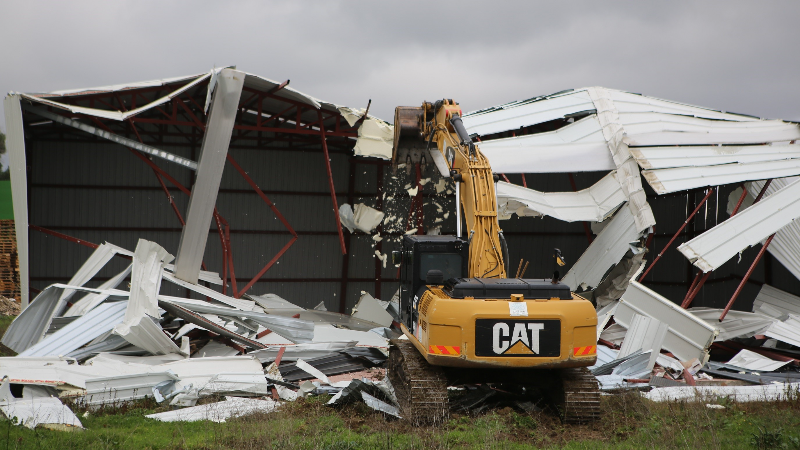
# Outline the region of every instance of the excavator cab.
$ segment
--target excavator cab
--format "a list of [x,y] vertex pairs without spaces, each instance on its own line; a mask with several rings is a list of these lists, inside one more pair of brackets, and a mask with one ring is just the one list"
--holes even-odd
[[[469,251],[467,241],[454,236],[441,236],[409,235],[403,237],[402,250],[393,254],[393,258],[400,266],[400,311],[402,323],[410,330],[415,331],[419,321],[418,313],[419,299],[428,285],[432,283],[441,284],[446,280],[460,278],[466,276]],[[428,279],[431,271],[440,272],[440,282],[434,279]]]

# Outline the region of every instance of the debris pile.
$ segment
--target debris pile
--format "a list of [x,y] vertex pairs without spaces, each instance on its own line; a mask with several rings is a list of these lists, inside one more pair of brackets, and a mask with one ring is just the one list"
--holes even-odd
[[[67,284],[55,284],[45,288],[11,324],[1,342],[19,355],[0,359],[0,372],[4,378],[0,390],[0,408],[7,417],[17,417],[21,426],[82,427],[78,419],[60,399],[69,398],[91,409],[149,397],[172,408],[185,408],[152,415],[155,420],[225,420],[236,415],[277,409],[282,401],[291,401],[306,395],[333,394],[332,406],[358,399],[383,412],[397,416],[397,407],[388,381],[357,377],[387,361],[389,339],[400,337],[395,320],[399,307],[391,302],[379,302],[365,292],[350,316],[318,309],[306,310],[273,294],[230,297],[205,286],[181,280],[174,274],[173,257],[156,243],[141,239],[134,252],[106,243],[99,246]],[[97,288],[84,287],[115,255],[132,260],[126,269]],[[161,283],[166,281],[180,286],[206,299],[180,298],[160,294]],[[200,282],[221,285],[223,281],[214,273],[200,271]],[[226,401],[195,406],[200,397],[227,395]],[[357,375],[342,381],[332,381],[328,377],[345,374]],[[130,275],[130,290],[122,290],[120,285]]]
[[764,284],[750,312],[732,311],[720,322],[721,310],[712,308],[683,308],[635,281],[631,281],[621,298],[598,309],[598,329],[597,364],[589,369],[597,378],[603,391],[635,388],[647,391],[646,397],[655,401],[690,398],[707,395],[732,397],[739,401],[772,400],[796,395],[800,382],[800,298]]

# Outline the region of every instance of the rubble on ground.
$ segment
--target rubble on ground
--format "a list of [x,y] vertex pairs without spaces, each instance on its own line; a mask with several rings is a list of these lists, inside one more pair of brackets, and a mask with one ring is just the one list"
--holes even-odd
[[[0,359],[0,371],[5,378],[0,386],[0,410],[23,426],[81,427],[80,422],[60,400],[65,398],[91,409],[149,397],[175,410],[148,416],[161,421],[190,420],[224,421],[237,415],[276,410],[282,402],[310,395],[358,392],[358,399],[379,410],[395,415],[396,403],[380,366],[387,360],[389,339],[400,336],[395,316],[400,307],[389,302],[379,302],[365,292],[351,316],[318,309],[307,310],[273,294],[235,298],[173,276],[172,256],[156,243],[141,239],[133,252],[107,243],[98,247],[69,283],[52,285],[43,290],[11,324],[1,342],[19,355]],[[129,268],[97,288],[84,287],[115,254],[132,259]],[[165,281],[207,297],[203,300],[160,295],[160,285]],[[222,285],[222,280],[215,273],[201,272],[201,282]],[[225,401],[195,406],[200,398],[225,395]],[[129,290],[122,290],[120,284],[130,274]],[[361,385],[378,386],[364,391]],[[338,396],[332,405],[341,404]]]
[[[332,395],[329,405],[336,407],[359,401],[389,417],[400,418],[400,410],[384,368],[390,340],[400,337],[397,303],[378,301],[365,291],[350,316],[318,308],[307,310],[273,294],[231,297],[197,284],[180,280],[172,274],[171,256],[156,243],[140,239],[134,253],[108,243],[98,247],[68,285],[58,284],[45,288],[9,328],[1,342],[19,355],[0,359],[0,371],[4,377],[0,390],[0,411],[27,427],[42,426],[65,430],[83,426],[61,399],[68,399],[91,409],[149,397],[172,410],[147,416],[161,421],[224,420],[243,414],[276,411],[281,403],[312,395]],[[716,395],[747,401],[783,398],[800,388],[799,314],[800,299],[765,284],[751,312],[735,311],[718,323],[719,311],[707,308],[684,309],[635,281],[644,263],[643,258],[621,259],[626,265],[623,271],[608,271],[622,293],[603,296],[604,302],[598,309],[598,362],[590,368],[605,394],[630,389],[641,390],[648,399],[659,401]],[[523,392],[492,384],[452,386],[451,410],[475,413],[490,408],[510,406],[526,411],[538,411],[543,406]],[[97,288],[84,287],[114,255],[128,256],[132,262],[126,270]],[[160,295],[162,281],[179,285],[208,298],[201,300]],[[200,398],[226,395],[225,401],[195,406]],[[211,284],[223,283],[214,273],[202,272],[201,278]],[[128,292],[119,288],[129,273],[131,278]]]

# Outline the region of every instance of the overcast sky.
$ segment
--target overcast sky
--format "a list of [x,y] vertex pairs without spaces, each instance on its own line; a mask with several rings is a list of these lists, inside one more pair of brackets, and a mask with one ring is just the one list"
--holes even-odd
[[[0,9],[0,91],[39,92],[155,79],[204,72],[214,66],[228,65],[278,81],[291,79],[291,87],[323,100],[362,108],[373,99],[372,113],[392,122],[394,107],[445,97],[458,100],[466,111],[571,88],[600,85],[713,108],[773,118],[800,120],[800,53],[798,49],[800,2],[792,1],[601,2],[467,1],[375,1],[257,2],[99,1],[69,2],[4,0]],[[6,127],[0,108],[0,125]]]

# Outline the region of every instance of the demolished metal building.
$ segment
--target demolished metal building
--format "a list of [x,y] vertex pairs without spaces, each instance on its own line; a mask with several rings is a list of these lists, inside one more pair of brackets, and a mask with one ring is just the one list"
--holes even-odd
[[[158,420],[222,420],[247,411],[270,411],[303,395],[333,393],[332,406],[359,399],[394,418],[402,412],[385,380],[332,380],[327,377],[383,365],[391,338],[398,336],[397,269],[386,258],[404,234],[456,234],[454,188],[431,163],[390,167],[393,126],[361,110],[324,102],[279,83],[229,67],[191,76],[97,88],[39,94],[10,94],[5,101],[24,310],[1,340],[20,355],[0,362],[4,412],[47,407],[48,415],[29,414],[28,424],[82,425],[56,397],[82,397],[89,406],[150,396],[174,406],[193,406],[200,396],[231,394],[215,415],[205,406],[156,415]],[[730,378],[757,385],[798,380],[800,336],[800,210],[797,193],[800,188],[800,127],[794,123],[723,112],[592,86],[468,113],[463,121],[504,181],[497,182],[498,210],[517,277],[549,277],[556,246],[570,262],[561,281],[598,305],[598,362],[592,369],[603,389],[656,386],[655,399],[670,397],[676,385]],[[11,383],[26,385],[22,400],[9,393]],[[755,398],[767,391],[733,392]],[[271,401],[238,398],[270,396]],[[711,362],[712,350],[723,356]]]

